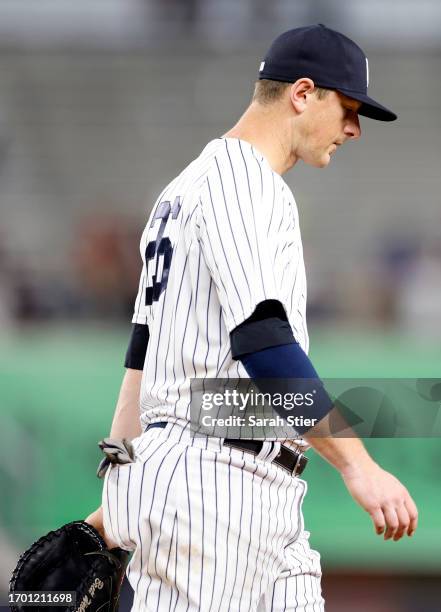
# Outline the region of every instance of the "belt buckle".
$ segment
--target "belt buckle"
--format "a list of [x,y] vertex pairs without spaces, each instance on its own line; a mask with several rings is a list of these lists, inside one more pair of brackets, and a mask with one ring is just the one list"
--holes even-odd
[[[300,475],[303,471],[306,466],[307,461],[308,461],[303,452],[302,452],[297,449],[290,448],[282,445],[279,453],[273,461],[278,465],[288,472],[291,476],[295,477]],[[292,457],[294,457],[295,462],[293,467],[291,468],[286,464],[277,459],[279,459],[282,453],[282,448],[286,452]]]
[[297,460],[293,469],[293,476],[297,477],[301,475],[306,467],[307,463],[308,463],[308,459],[303,452],[299,451]]

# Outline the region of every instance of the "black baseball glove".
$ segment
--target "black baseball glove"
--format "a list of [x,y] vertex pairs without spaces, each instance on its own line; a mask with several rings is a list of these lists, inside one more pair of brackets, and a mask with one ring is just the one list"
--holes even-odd
[[[47,534],[38,540],[26,551],[21,556],[10,580],[10,594],[20,591],[66,591],[75,592],[76,596],[75,604],[65,603],[51,606],[51,610],[83,612],[113,612],[117,610],[120,589],[129,557],[129,553],[119,548],[109,550],[100,534],[90,525],[82,521],[75,521]],[[18,602],[11,605],[12,612],[28,612],[26,608]],[[50,608],[37,605],[31,609],[44,612]]]

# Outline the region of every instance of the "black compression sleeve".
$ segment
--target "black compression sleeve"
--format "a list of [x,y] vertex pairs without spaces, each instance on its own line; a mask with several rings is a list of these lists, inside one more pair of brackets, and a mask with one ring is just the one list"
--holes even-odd
[[132,331],[124,363],[125,367],[130,369],[143,370],[144,363],[149,339],[149,332],[148,325],[135,323],[132,327]]

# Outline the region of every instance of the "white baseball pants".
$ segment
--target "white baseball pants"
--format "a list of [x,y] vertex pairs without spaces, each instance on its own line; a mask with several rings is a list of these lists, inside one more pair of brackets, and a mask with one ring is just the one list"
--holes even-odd
[[259,456],[224,446],[218,438],[192,438],[177,425],[169,424],[166,429],[152,428],[133,441],[136,454],[136,463],[114,466],[106,474],[103,491],[104,524],[107,533],[123,548],[134,552],[126,574],[135,593],[132,612],[283,612],[323,612],[324,606],[320,585],[321,571],[319,554],[310,548],[301,509],[307,486],[305,481],[291,476],[286,470],[270,463],[278,451],[277,444],[266,442]]

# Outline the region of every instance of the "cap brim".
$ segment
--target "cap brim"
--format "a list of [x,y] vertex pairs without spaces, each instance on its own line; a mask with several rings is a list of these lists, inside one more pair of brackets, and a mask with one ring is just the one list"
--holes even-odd
[[397,115],[365,94],[342,89],[337,90],[347,96],[363,103],[358,111],[358,114],[376,120],[388,122],[393,121],[397,119]]

